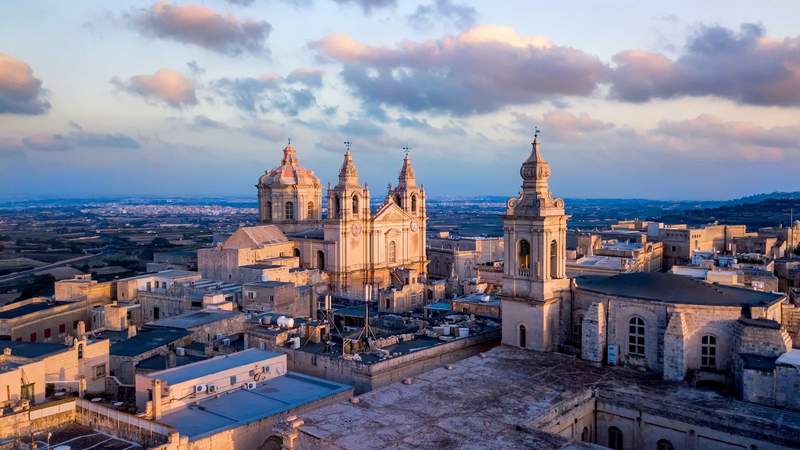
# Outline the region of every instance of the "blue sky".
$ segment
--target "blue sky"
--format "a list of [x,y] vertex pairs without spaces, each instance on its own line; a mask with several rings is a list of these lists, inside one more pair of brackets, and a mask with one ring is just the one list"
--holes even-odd
[[793,1],[771,2],[769,9],[750,2],[655,2],[527,1],[471,2],[464,0],[289,0],[77,2],[12,0],[0,3],[0,197],[144,195],[254,195],[257,176],[278,163],[286,139],[292,138],[302,163],[326,181],[335,181],[346,140],[351,141],[360,176],[380,196],[399,173],[404,146],[410,146],[417,174],[430,195],[513,194],[519,187],[518,167],[529,151],[530,131],[535,124],[542,129],[543,152],[553,167],[552,190],[567,197],[638,197],[669,199],[723,199],[760,192],[800,189],[800,38],[796,26],[800,5]]

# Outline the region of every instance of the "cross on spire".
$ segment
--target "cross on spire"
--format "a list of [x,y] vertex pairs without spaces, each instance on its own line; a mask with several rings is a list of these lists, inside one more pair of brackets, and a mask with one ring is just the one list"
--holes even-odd
[[534,126],[534,140],[536,140],[537,139],[539,134],[540,134],[540,128],[539,130],[538,126]]
[[349,141],[344,141],[344,144],[347,150],[350,150],[351,148],[352,142],[348,140]]
[[291,145],[291,138],[288,138],[288,145]]
[[411,149],[407,146],[405,146],[401,148],[403,149],[401,150],[404,150],[405,154],[408,155],[410,150]]

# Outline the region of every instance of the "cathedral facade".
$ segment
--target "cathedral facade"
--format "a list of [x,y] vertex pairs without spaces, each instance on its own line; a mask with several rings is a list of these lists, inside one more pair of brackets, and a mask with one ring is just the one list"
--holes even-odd
[[337,293],[361,296],[369,283],[379,289],[389,287],[402,269],[408,272],[414,283],[425,274],[427,261],[425,248],[427,219],[424,187],[418,185],[412,164],[408,154],[403,160],[396,188],[389,185],[388,193],[378,208],[373,212],[369,187],[360,183],[352,151],[346,150],[336,186],[327,185],[327,214],[323,215],[322,184],[314,172],[300,166],[295,147],[290,144],[283,149],[284,155],[280,165],[264,174],[257,183],[260,221],[264,224],[272,224],[280,228],[295,245],[295,256],[299,256],[301,267],[319,269],[328,273],[332,289]]

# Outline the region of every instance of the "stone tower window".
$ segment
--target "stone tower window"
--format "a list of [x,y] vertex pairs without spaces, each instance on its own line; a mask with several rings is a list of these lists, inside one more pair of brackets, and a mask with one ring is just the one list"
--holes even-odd
[[293,202],[286,202],[285,207],[285,219],[288,220],[293,220],[294,218],[294,206]]
[[340,198],[337,194],[334,199],[334,216],[335,218],[339,218],[341,214],[341,202]]
[[717,338],[712,335],[706,335],[701,337],[701,368],[715,370],[717,369]]
[[645,356],[645,323],[643,319],[635,316],[630,319],[629,324],[629,331],[628,336],[629,343],[628,350],[629,354],[639,356]]
[[388,261],[391,263],[395,263],[397,259],[397,253],[396,244],[393,240],[389,243],[388,250]]
[[307,218],[309,219],[313,219],[314,217],[314,203],[312,202],[308,202],[307,207]]
[[526,240],[522,239],[519,243],[518,256],[518,264],[519,274],[522,276],[528,276],[530,272],[530,243]]
[[669,440],[662,439],[658,441],[657,442],[657,450],[674,450],[674,447]]
[[317,250],[317,268],[320,270],[325,270],[325,255],[323,251],[319,250],[318,252]]
[[559,278],[558,255],[558,244],[556,240],[552,240],[550,246],[550,277],[553,279]]
[[270,201],[271,202],[267,202],[267,217],[268,219],[272,219],[273,215],[272,210],[272,202]]
[[402,207],[402,201],[400,195],[396,194],[394,197],[394,200],[397,205],[401,207]]
[[611,426],[608,430],[608,447],[614,450],[623,450],[624,447],[623,442],[623,436],[622,432],[619,428]]
[[353,215],[358,216],[359,212],[359,199],[358,195],[353,195],[352,200],[352,211]]
[[527,348],[526,341],[526,327],[523,325],[519,325],[518,330],[518,340],[519,346],[523,348]]
[[417,213],[417,199],[416,195],[412,195],[411,198],[411,212],[415,214]]

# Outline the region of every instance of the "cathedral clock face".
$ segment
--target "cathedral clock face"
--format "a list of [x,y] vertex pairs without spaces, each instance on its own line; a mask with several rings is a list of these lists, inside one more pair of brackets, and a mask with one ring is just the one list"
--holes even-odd
[[354,224],[352,227],[352,233],[355,235],[359,235],[361,231],[361,226],[358,224]]
[[417,222],[412,222],[411,225],[411,230],[415,232],[417,231],[418,227],[418,226]]

